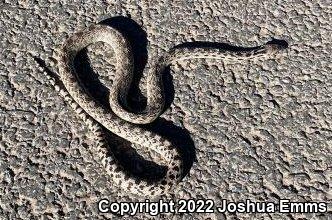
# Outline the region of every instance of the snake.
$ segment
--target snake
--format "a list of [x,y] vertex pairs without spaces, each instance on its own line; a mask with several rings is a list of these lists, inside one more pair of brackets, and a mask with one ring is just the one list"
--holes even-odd
[[[173,47],[156,61],[149,70],[143,69],[147,77],[146,84],[146,91],[147,103],[145,109],[139,112],[133,112],[127,105],[128,92],[133,79],[134,67],[134,61],[132,47],[125,35],[113,27],[103,24],[94,24],[81,31],[72,34],[62,45],[57,61],[59,80],[52,76],[39,65],[39,68],[45,75],[50,83],[76,113],[92,132],[96,145],[93,149],[113,182],[127,192],[147,196],[155,196],[169,193],[183,178],[183,159],[179,147],[161,135],[152,132],[140,125],[151,123],[161,115],[164,109],[165,101],[165,95],[162,76],[166,68],[178,61],[192,59],[217,59],[225,61],[237,61],[268,57],[286,48],[282,45],[269,42],[263,45],[247,50],[230,50],[214,47]],[[110,45],[116,57],[115,79],[110,90],[108,99],[110,108],[106,107],[95,100],[80,81],[79,74],[75,68],[74,60],[78,53],[90,45],[98,42],[102,42]],[[165,174],[161,179],[153,182],[147,181],[130,174],[118,163],[113,153],[109,151],[104,129],[134,144],[140,145],[148,150],[154,151],[161,157],[157,164],[167,167]]]

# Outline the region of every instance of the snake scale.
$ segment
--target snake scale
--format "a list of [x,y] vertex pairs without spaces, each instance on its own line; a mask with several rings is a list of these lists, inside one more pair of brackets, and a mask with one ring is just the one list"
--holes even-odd
[[[50,83],[88,126],[93,133],[96,144],[95,150],[98,156],[112,180],[126,191],[147,196],[153,196],[164,194],[177,184],[182,179],[182,159],[177,147],[165,138],[136,125],[149,123],[156,119],[163,111],[165,96],[163,88],[162,73],[171,64],[179,60],[205,58],[235,61],[271,56],[285,47],[272,43],[268,43],[250,50],[231,51],[223,49],[210,47],[202,47],[174,48],[159,59],[147,73],[147,106],[142,112],[136,113],[129,111],[126,102],[128,92],[133,76],[133,52],[128,40],[117,30],[109,26],[96,24],[74,34],[66,40],[61,49],[58,59],[60,82],[50,75],[40,66],[39,69],[43,71]],[[74,65],[74,59],[79,51],[96,42],[103,42],[110,45],[116,54],[116,75],[110,92],[109,99],[111,110],[107,109],[90,96],[80,81]],[[118,136],[131,142],[145,147],[158,153],[163,159],[157,163],[168,167],[165,176],[157,182],[147,182],[128,174],[116,161],[113,154],[109,152],[107,143],[105,139],[102,126]]]

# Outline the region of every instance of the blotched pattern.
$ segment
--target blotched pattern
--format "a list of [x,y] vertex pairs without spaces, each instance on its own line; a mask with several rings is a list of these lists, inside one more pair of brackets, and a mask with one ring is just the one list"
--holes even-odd
[[[58,60],[59,71],[62,82],[65,88],[63,89],[44,71],[45,74],[57,92],[58,91],[95,134],[97,150],[101,162],[108,172],[112,180],[129,192],[146,195],[153,196],[164,194],[175,185],[178,183],[181,177],[182,165],[181,157],[175,146],[163,137],[143,129],[132,123],[141,124],[151,122],[161,114],[164,106],[164,93],[162,85],[162,75],[166,67],[177,61],[189,59],[218,59],[235,62],[247,59],[253,59],[271,56],[285,47],[275,44],[268,44],[251,50],[235,51],[228,51],[223,49],[210,47],[204,48],[176,48],[172,49],[162,57],[148,73],[147,86],[148,103],[146,109],[140,113],[132,113],[125,110],[118,101],[122,99],[125,104],[127,92],[131,83],[133,71],[132,49],[124,36],[117,30],[108,26],[102,25],[94,25],[81,32],[76,33],[67,40],[61,50]],[[117,76],[110,94],[110,102],[112,111],[108,110],[89,96],[80,83],[75,68],[74,61],[77,53],[91,44],[99,42],[103,42],[111,45],[116,55],[117,60],[116,71]],[[107,144],[103,137],[100,125],[117,135],[133,143],[143,146],[160,154],[166,161],[157,161],[168,167],[165,177],[157,183],[153,184],[141,181],[127,175],[116,162],[112,154],[107,154]]]

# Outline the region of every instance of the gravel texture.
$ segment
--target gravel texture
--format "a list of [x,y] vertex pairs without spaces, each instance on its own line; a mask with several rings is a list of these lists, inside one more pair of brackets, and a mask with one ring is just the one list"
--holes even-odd
[[[225,63],[213,60],[196,60],[180,62],[171,67],[168,78],[170,89],[169,106],[158,123],[150,128],[160,130],[171,138],[188,139],[187,175],[172,195],[171,199],[213,199],[218,206],[223,198],[235,202],[247,200],[277,202],[281,199],[289,199],[293,201],[326,201],[329,205],[328,212],[319,214],[279,213],[231,213],[158,215],[138,214],[133,217],[125,216],[124,219],[207,219],[331,219],[332,181],[332,110],[331,106],[332,82],[332,41],[331,37],[332,7],[330,0],[312,1],[308,0],[276,1],[221,1],[215,0],[203,1],[58,1],[48,0],[34,1],[24,0],[14,1],[4,0],[0,5],[0,102],[0,219],[119,219],[118,215],[98,213],[97,201],[104,197],[114,201],[144,201],[146,197],[132,195],[112,184],[93,152],[93,143],[89,137],[91,133],[59,95],[50,87],[32,59],[27,55],[27,51],[39,54],[48,67],[57,49],[69,35],[94,23],[102,22],[111,23],[128,33],[136,48],[139,68],[149,68],[154,57],[158,57],[170,48],[181,43],[196,41],[219,42],[246,47],[261,45],[273,38],[287,40],[289,49],[276,58],[235,63]],[[112,50],[105,45],[97,44],[89,46],[87,52],[94,70],[99,76],[99,80],[106,88],[112,85],[115,60]],[[140,85],[144,95],[144,73]]]

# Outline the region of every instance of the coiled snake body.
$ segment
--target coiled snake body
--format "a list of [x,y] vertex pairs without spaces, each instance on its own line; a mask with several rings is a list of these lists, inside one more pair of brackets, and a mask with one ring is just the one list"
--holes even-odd
[[[96,143],[96,151],[111,178],[116,184],[133,193],[151,196],[165,193],[181,180],[182,172],[182,160],[177,148],[173,146],[171,142],[164,138],[140,127],[134,124],[142,124],[151,122],[161,114],[164,106],[164,93],[162,85],[162,74],[166,67],[178,60],[201,58],[209,58],[235,61],[260,57],[270,55],[282,49],[281,45],[273,44],[266,44],[251,50],[235,51],[229,51],[217,48],[206,47],[196,48],[176,48],[172,49],[159,60],[151,70],[147,73],[147,105],[144,111],[137,113],[130,112],[125,108],[128,89],[132,81],[133,69],[133,60],[131,48],[128,41],[120,32],[113,28],[105,25],[98,24],[91,26],[85,30],[72,35],[64,44],[59,57],[58,64],[60,78],[65,88],[61,88],[53,77],[48,74],[45,74],[49,81],[83,120],[95,135]],[[83,87],[79,82],[78,76],[74,66],[74,59],[79,51],[91,44],[96,42],[103,42],[109,44],[113,49],[115,53],[117,61],[116,66],[116,76],[110,92],[109,101],[112,111],[110,111],[89,96]],[[158,153],[162,156],[163,160],[160,164],[168,166],[166,174],[163,179],[155,183],[149,183],[128,175],[116,162],[112,154],[109,154],[101,125],[113,133],[131,142],[148,148]]]

